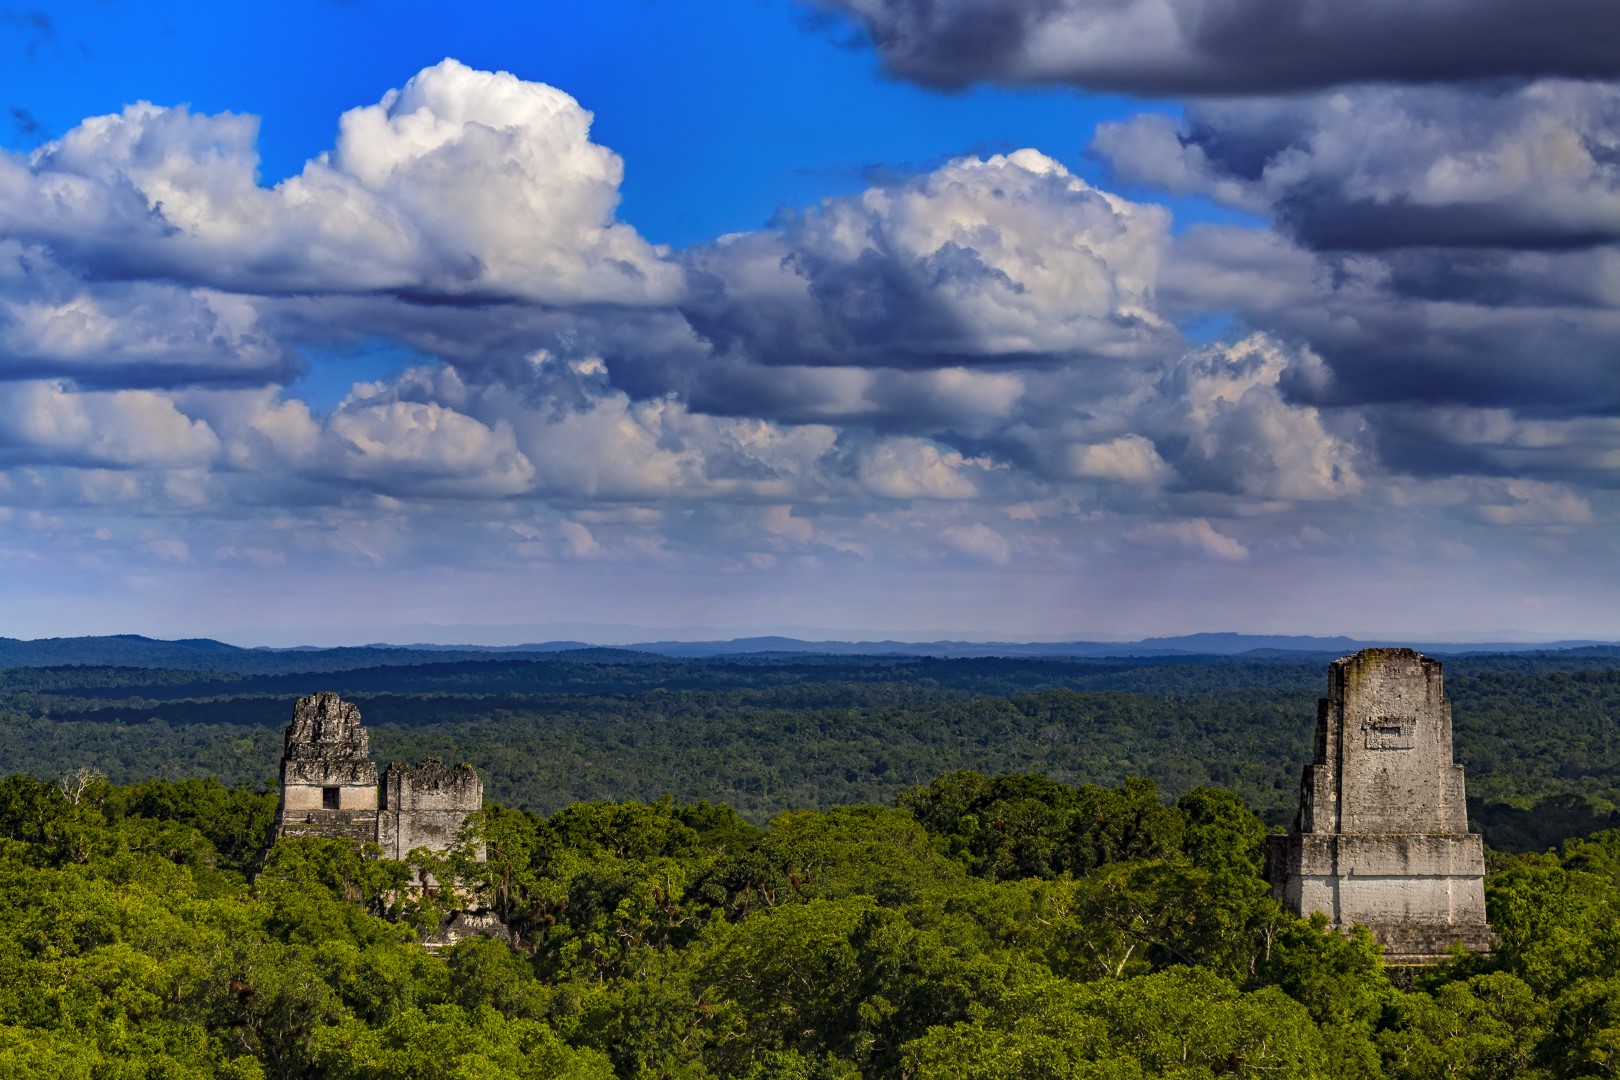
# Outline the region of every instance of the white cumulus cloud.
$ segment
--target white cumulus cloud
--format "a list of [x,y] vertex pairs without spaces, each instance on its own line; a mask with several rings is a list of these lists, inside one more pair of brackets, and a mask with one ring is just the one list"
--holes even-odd
[[445,60],[385,94],[380,102],[344,113],[335,147],[271,189],[257,183],[257,118],[228,113],[210,116],[144,103],[88,120],[26,157],[0,152],[0,227],[7,235],[49,247],[60,260],[99,275],[126,276],[138,269],[197,285],[251,293],[389,291],[407,294],[503,296],[562,303],[597,301],[640,303],[672,299],[680,284],[680,271],[628,226],[614,220],[623,165],[615,153],[589,140],[591,114],[557,89]]

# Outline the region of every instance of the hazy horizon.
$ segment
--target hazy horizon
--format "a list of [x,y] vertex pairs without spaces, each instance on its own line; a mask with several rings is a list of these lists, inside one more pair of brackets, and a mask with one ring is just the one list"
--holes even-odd
[[386,628],[374,635],[360,631],[338,634],[312,629],[303,633],[293,630],[270,636],[195,634],[161,636],[116,630],[98,634],[28,636],[0,634],[25,641],[132,635],[163,641],[208,639],[243,648],[336,648],[366,646],[452,648],[460,645],[478,649],[571,642],[604,647],[665,643],[699,644],[767,638],[787,638],[807,644],[889,642],[917,645],[938,642],[1023,645],[1079,642],[1105,644],[1206,637],[1350,639],[1356,641],[1459,645],[1528,645],[1575,641],[1611,643],[1616,640],[1590,635],[1539,635],[1513,631],[1461,631],[1421,635],[1374,632],[1255,632],[1235,630],[1205,630],[1174,634],[1147,634],[1134,637],[1108,637],[1081,633],[1042,637],[945,631],[846,628],[780,627],[735,631],[711,627],[669,627],[605,626],[598,624],[536,624],[525,626],[425,626]]

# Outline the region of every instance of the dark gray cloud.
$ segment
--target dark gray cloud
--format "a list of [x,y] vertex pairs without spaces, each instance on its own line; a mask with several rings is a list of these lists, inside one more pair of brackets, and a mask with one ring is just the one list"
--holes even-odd
[[865,30],[891,73],[933,86],[958,88],[981,82],[1027,85],[1060,84],[1149,95],[1274,93],[1369,80],[1413,83],[1537,76],[1608,78],[1620,72],[1620,6],[1609,0],[1368,0],[1352,3],[1341,0],[808,0],[824,10],[842,11]]
[[1289,392],[1298,399],[1339,406],[1397,403],[1508,409],[1525,416],[1566,417],[1620,413],[1620,290],[1609,284],[1620,254],[1614,247],[1559,253],[1455,252],[1443,249],[1411,249],[1379,254],[1316,254],[1253,230],[1198,228],[1186,233],[1169,263],[1160,293],[1171,308],[1188,311],[1231,310],[1251,325],[1314,349],[1324,359],[1326,378],[1292,382]]
[[1372,443],[1388,469],[1419,477],[1476,476],[1528,478],[1543,482],[1565,482],[1582,489],[1613,489],[1620,486],[1620,417],[1599,416],[1560,420],[1522,419],[1506,408],[1482,409],[1396,406],[1367,410]]
[[[1200,195],[1274,219],[1272,229],[1194,228],[1179,238],[1161,282],[1160,302],[1183,318],[1226,310],[1248,325],[1313,351],[1323,362],[1314,377],[1283,380],[1290,400],[1360,413],[1385,467],[1402,472],[1587,477],[1608,457],[1602,439],[1576,421],[1620,414],[1620,202],[1620,88],[1615,83],[1552,80],[1462,87],[1358,86],[1294,97],[1196,102],[1181,122],[1155,113],[1100,128],[1092,149],[1110,162],[1117,178],[1182,194]],[[1511,446],[1469,441],[1487,414],[1540,433]],[[1414,422],[1426,409],[1447,419],[1440,424]]]
[[85,387],[144,388],[192,384],[247,385],[289,381],[299,370],[293,351],[259,326],[256,306],[240,297],[157,282],[86,281],[61,266],[42,248],[0,239],[0,381],[66,377]]
[[1155,113],[1100,127],[1092,149],[1110,162],[1118,178],[1272,214],[1304,243],[1318,249],[1377,250],[1408,246],[1566,248],[1620,241],[1620,84],[1547,80],[1522,85],[1477,87],[1358,87],[1300,97],[1193,103],[1182,123]]

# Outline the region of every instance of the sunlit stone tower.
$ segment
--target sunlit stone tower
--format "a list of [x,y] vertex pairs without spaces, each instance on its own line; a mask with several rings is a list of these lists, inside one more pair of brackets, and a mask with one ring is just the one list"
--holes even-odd
[[412,766],[395,761],[380,776],[369,756],[369,739],[356,706],[330,691],[299,698],[286,731],[281,773],[281,796],[270,840],[285,836],[318,836],[378,843],[386,857],[399,859],[418,846],[441,852],[452,847],[467,816],[482,807],[482,782],[472,765],[447,766],[433,757]]
[[273,835],[319,835],[375,842],[379,791],[377,770],[370,758],[368,733],[363,728],[358,707],[329,691],[297,699],[286,733],[280,774],[281,796]]
[[1467,830],[1463,767],[1453,761],[1451,708],[1443,690],[1441,664],[1410,649],[1367,649],[1331,664],[1329,696],[1319,702],[1313,762],[1305,767],[1298,815],[1292,833],[1269,839],[1266,868],[1276,896],[1300,916],[1322,911],[1336,929],[1364,923],[1383,946],[1388,962],[1402,964],[1431,963],[1458,941],[1471,950],[1488,951],[1495,940],[1485,917],[1482,840]]

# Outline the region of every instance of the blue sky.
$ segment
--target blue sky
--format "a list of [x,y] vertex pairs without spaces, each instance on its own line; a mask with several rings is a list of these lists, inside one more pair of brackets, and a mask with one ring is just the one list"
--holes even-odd
[[1201,630],[1619,636],[1614,486],[1620,471],[1620,89],[1613,7],[1574,0],[1530,26],[1517,5],[1488,0],[1463,17],[1451,0],[1327,13],[1295,24],[1243,19],[1247,4],[874,0],[469,4],[298,2],[269,6],[67,0],[0,13],[0,436],[0,634],[212,634],[247,643],[476,637],[687,632],[1116,637]]
[[13,26],[0,81],[7,104],[34,116],[42,130],[29,134],[12,125],[10,146],[23,148],[135,100],[190,105],[199,112],[242,111],[263,118],[259,144],[264,182],[280,181],[331,144],[336,116],[445,57],[557,86],[596,114],[594,136],[627,159],[621,214],[654,242],[685,245],[764,225],[778,209],[863,189],[870,176],[924,171],[958,155],[1038,146],[1092,179],[1100,169],[1081,155],[1098,120],[1126,117],[1144,106],[1121,96],[981,87],[944,96],[886,76],[844,32],[815,32],[812,16],[787,0],[702,2],[611,0],[589,3],[436,3],[311,0],[274,5],[186,4],[135,5],[84,0],[44,8],[51,31]]

